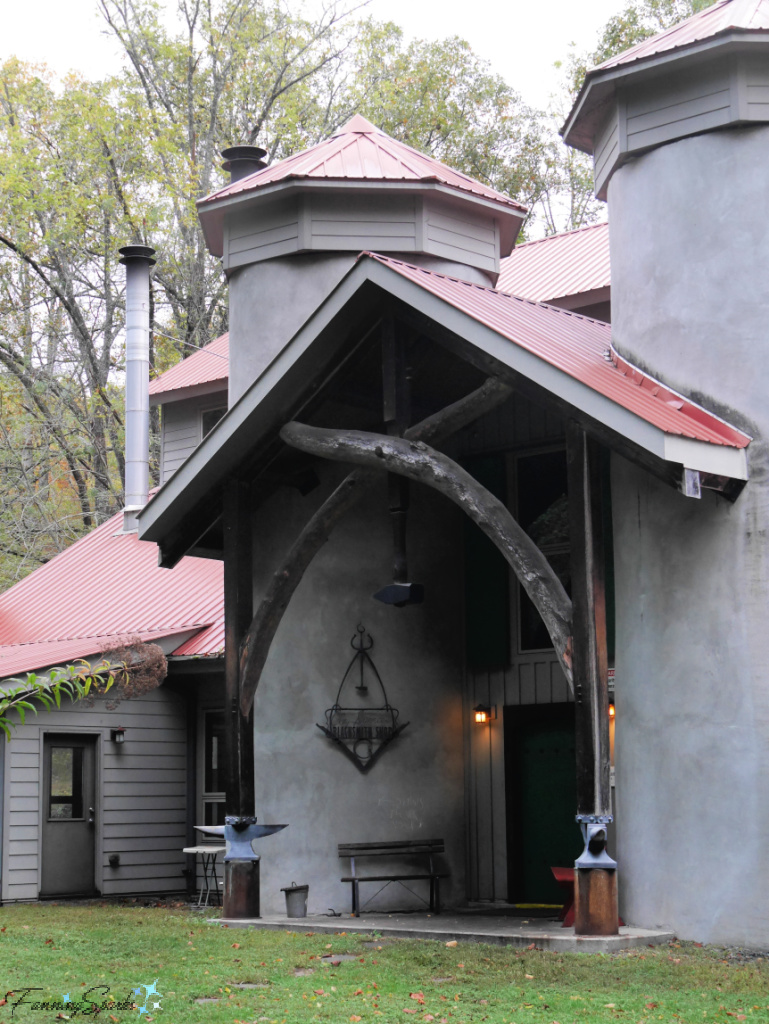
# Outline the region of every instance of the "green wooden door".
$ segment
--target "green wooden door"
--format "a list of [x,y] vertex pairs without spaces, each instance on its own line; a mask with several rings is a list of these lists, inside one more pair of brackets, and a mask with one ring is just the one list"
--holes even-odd
[[551,867],[571,867],[582,848],[580,831],[575,821],[576,805],[574,709],[570,703],[504,708],[509,890],[511,903],[563,903],[563,893],[552,878]]

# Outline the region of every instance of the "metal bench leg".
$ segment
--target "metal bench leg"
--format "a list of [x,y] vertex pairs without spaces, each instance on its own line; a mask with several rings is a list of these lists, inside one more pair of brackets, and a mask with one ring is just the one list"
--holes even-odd
[[351,884],[352,888],[352,916],[358,917],[360,912],[359,886],[357,881],[353,881]]
[[440,879],[436,877],[434,880],[434,910],[437,915],[441,914],[440,899]]

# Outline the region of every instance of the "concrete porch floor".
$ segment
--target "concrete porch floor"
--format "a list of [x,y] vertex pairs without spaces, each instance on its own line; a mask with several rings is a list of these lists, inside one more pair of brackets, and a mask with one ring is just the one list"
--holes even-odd
[[383,938],[416,938],[440,941],[478,942],[526,948],[533,944],[540,949],[562,952],[611,952],[629,948],[663,944],[675,938],[673,932],[621,927],[618,936],[594,937],[575,936],[574,928],[565,928],[555,919],[517,917],[474,911],[452,911],[438,915],[426,913],[396,914],[365,914],[358,919],[347,915],[336,918],[319,915],[309,915],[304,918],[288,918],[283,915],[267,915],[254,919],[218,919],[210,921],[233,928],[248,928],[336,934],[375,934]]

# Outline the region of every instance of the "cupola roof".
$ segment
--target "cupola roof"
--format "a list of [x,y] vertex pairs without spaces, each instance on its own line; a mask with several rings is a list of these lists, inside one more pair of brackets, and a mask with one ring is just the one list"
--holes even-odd
[[439,184],[525,214],[528,209],[515,200],[427,155],[421,153],[386,134],[360,115],[356,115],[331,137],[306,150],[288,157],[225,186],[199,201],[198,206],[202,208],[229,198],[257,192],[284,181],[393,182]]

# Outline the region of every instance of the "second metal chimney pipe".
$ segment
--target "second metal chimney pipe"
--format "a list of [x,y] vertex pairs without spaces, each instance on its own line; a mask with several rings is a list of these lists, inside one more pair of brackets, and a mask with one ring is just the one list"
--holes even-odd
[[119,251],[121,255],[120,263],[126,267],[126,371],[125,394],[125,490],[124,531],[136,530],[136,514],[147,503],[149,486],[149,310],[150,306],[149,271],[156,261],[152,258],[156,251],[149,246],[136,244],[123,247]]

